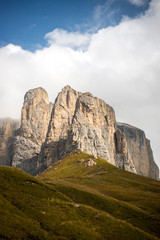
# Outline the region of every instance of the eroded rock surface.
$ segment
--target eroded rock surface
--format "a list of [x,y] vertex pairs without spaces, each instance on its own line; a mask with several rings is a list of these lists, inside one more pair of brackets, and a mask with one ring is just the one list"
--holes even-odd
[[[19,136],[15,137],[14,145],[13,149],[14,149],[13,157],[12,166],[18,167],[31,174],[35,175],[39,172],[41,168],[41,164],[39,164],[39,156],[43,142],[45,141],[51,114],[53,104],[49,103],[48,95],[46,91],[42,88],[37,88],[28,91],[25,95],[24,102],[21,113],[21,124],[19,132]],[[43,165],[42,168],[43,170]]]
[[90,159],[86,162],[85,162],[84,166],[87,167],[91,167],[96,165],[97,163],[92,159]]
[[115,164],[115,148],[114,135],[116,123],[114,110],[102,100],[95,97],[89,93],[81,93],[77,92],[68,86],[66,86],[58,96],[54,105],[48,133],[46,141],[43,147],[43,156],[46,162],[47,166],[58,160],[65,154],[75,149],[79,149],[84,152],[92,154],[96,156],[100,156],[109,161],[110,163]]
[[117,129],[115,133],[115,140],[116,150],[115,159],[116,163],[115,165],[120,168],[135,173],[137,173],[137,171],[134,164],[131,156],[129,150],[128,152],[128,147],[126,139],[126,135],[119,129]]
[[[158,179],[159,175],[158,168],[154,161],[152,152],[149,140],[147,140],[143,131],[132,126],[125,124],[116,123],[115,114],[114,109],[100,99],[95,97],[90,93],[81,93],[74,90],[68,85],[58,94],[54,104],[49,103],[47,92],[42,88],[37,88],[28,91],[25,96],[21,116],[21,124],[16,136],[13,129],[7,125],[1,129],[1,135],[0,147],[1,151],[0,160],[2,155],[5,163],[18,167],[31,174],[35,175],[39,173],[50,166],[55,162],[61,159],[65,154],[77,149],[87,153],[92,154],[94,158],[101,157],[105,159],[112,164],[118,167],[134,173]],[[12,141],[9,145],[7,141],[10,135],[12,137]],[[3,164],[2,159],[0,163]]]
[[84,93],[78,98],[76,106],[75,113],[73,117],[72,131],[73,137],[73,142],[76,147],[82,151],[89,153],[96,156],[100,156],[108,161],[113,164],[115,164],[115,150],[114,135],[116,123],[114,110],[102,100],[97,98],[93,97],[93,95],[89,93]]
[[0,121],[0,165],[6,165],[11,166],[12,162],[13,148],[13,144],[16,131],[19,127],[20,125],[20,121],[18,120],[14,120],[10,118],[1,118]]
[[120,132],[121,131],[125,136],[127,145],[128,157],[129,161],[131,159],[135,167],[137,174],[145,176],[148,176],[152,178],[158,179],[159,174],[159,170],[153,159],[153,154],[151,149],[150,142],[147,138],[146,140],[145,134],[142,130],[127,124],[121,123],[117,123],[117,126]]
[[42,88],[37,88],[35,89],[30,90],[25,94],[24,101],[24,102],[21,113],[21,119],[20,136],[30,140],[36,144],[40,146],[41,146],[44,141],[45,141],[51,114],[52,108],[52,104],[49,103],[48,95],[46,91]]
[[[109,162],[118,167],[134,173],[155,178],[158,179],[158,173],[156,165],[154,162],[150,146],[147,147],[147,141],[144,134],[141,138],[137,133],[137,128],[132,127],[132,134],[136,136],[136,141],[128,142],[129,137],[127,133],[121,125],[116,123],[115,114],[113,108],[111,107],[102,100],[95,97],[90,93],[81,93],[77,92],[68,86],[66,86],[59,94],[56,100],[52,114],[47,137],[42,149],[42,155],[45,161],[46,167],[50,166],[53,162],[57,161],[65,154],[75,149],[80,149],[81,151],[89,153],[95,156],[99,156],[105,159]],[[143,149],[136,145],[141,145],[142,137],[146,143]]]

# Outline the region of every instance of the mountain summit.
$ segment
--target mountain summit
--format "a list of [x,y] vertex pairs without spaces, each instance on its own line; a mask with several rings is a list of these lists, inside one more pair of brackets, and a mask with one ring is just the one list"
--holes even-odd
[[[90,92],[81,93],[74,90],[69,86],[65,86],[58,95],[54,104],[48,102],[48,95],[43,88],[38,88],[30,90],[25,94],[23,107],[22,107],[20,128],[15,133],[8,137],[12,137],[12,145],[10,148],[10,154],[6,153],[11,158],[5,162],[4,158],[0,156],[0,163],[8,165],[8,161],[11,166],[18,167],[31,174],[36,175],[44,170],[60,159],[66,154],[73,150],[78,149],[84,152],[91,154],[95,157],[101,157],[110,163],[118,167],[137,174],[150,177],[156,179],[159,177],[159,170],[154,161],[152,152],[149,140],[145,138],[145,133],[141,130],[130,125],[116,122],[115,113],[112,107],[107,104],[102,100],[93,96]],[[3,125],[0,130],[2,136],[4,127]],[[3,145],[3,140],[1,137],[0,144]]]

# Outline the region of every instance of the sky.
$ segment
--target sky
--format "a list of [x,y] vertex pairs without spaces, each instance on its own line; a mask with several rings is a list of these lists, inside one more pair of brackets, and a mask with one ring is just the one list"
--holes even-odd
[[144,130],[148,139],[150,139],[156,163],[160,166],[160,143],[159,139],[160,133],[160,82],[159,82],[160,70],[160,0],[83,0],[79,1],[71,0],[0,0],[0,117],[5,117],[20,118],[21,110],[25,92],[36,87],[44,87],[48,93],[50,101],[54,102],[57,95],[65,85],[69,85],[77,91],[86,92],[90,92],[94,95],[102,99],[114,108],[117,121],[128,123]]

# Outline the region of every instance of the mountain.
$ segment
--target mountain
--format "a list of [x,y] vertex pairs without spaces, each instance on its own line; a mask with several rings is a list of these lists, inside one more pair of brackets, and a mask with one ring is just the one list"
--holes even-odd
[[19,129],[15,135],[12,147],[12,154],[10,154],[10,160],[6,161],[6,166],[9,161],[11,166],[18,167],[31,174],[36,175],[52,165],[65,155],[73,150],[77,149],[87,153],[92,154],[96,157],[101,157],[113,165],[131,172],[157,179],[159,178],[159,170],[154,161],[152,152],[149,140],[147,140],[143,131],[132,126],[116,122],[115,113],[112,107],[107,104],[102,100],[95,97],[90,93],[81,93],[74,90],[69,86],[65,86],[58,95],[54,104],[48,102],[48,95],[43,88],[38,88],[30,90],[25,94],[21,117],[21,124]]
[[110,164],[105,160],[100,158],[96,158],[92,155],[86,154],[79,151],[73,151],[39,175],[35,178],[19,169],[11,167],[0,167],[0,239],[18,240],[23,239],[62,240],[116,240],[149,240],[153,239],[156,240],[160,239],[160,182],[153,179],[141,176],[118,168]]
[[10,118],[1,118],[0,121],[0,165],[10,165],[12,164],[13,146],[14,138],[16,134],[16,130],[20,127],[20,121],[18,120],[14,120]]

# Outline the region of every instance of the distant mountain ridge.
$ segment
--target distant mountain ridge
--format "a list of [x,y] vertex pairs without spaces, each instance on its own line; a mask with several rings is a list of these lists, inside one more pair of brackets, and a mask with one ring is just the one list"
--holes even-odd
[[[44,170],[60,159],[66,154],[77,148],[84,152],[104,158],[110,163],[118,167],[137,174],[150,177],[155,179],[159,179],[159,170],[153,159],[153,154],[151,149],[149,140],[145,138],[145,133],[141,130],[130,125],[116,122],[115,113],[112,107],[111,107],[102,100],[93,96],[91,93],[81,93],[74,90],[69,86],[65,86],[58,95],[54,104],[49,102],[47,92],[42,88],[38,88],[30,90],[25,94],[21,115],[21,122],[19,130],[11,132],[6,138],[12,138],[12,143],[10,147],[10,154],[8,154],[7,145],[4,145],[4,141],[2,137],[0,139],[0,144],[4,146],[6,154],[0,155],[0,163],[4,165],[9,165],[20,168],[33,175],[36,175]],[[5,135],[0,127],[0,136]]]

